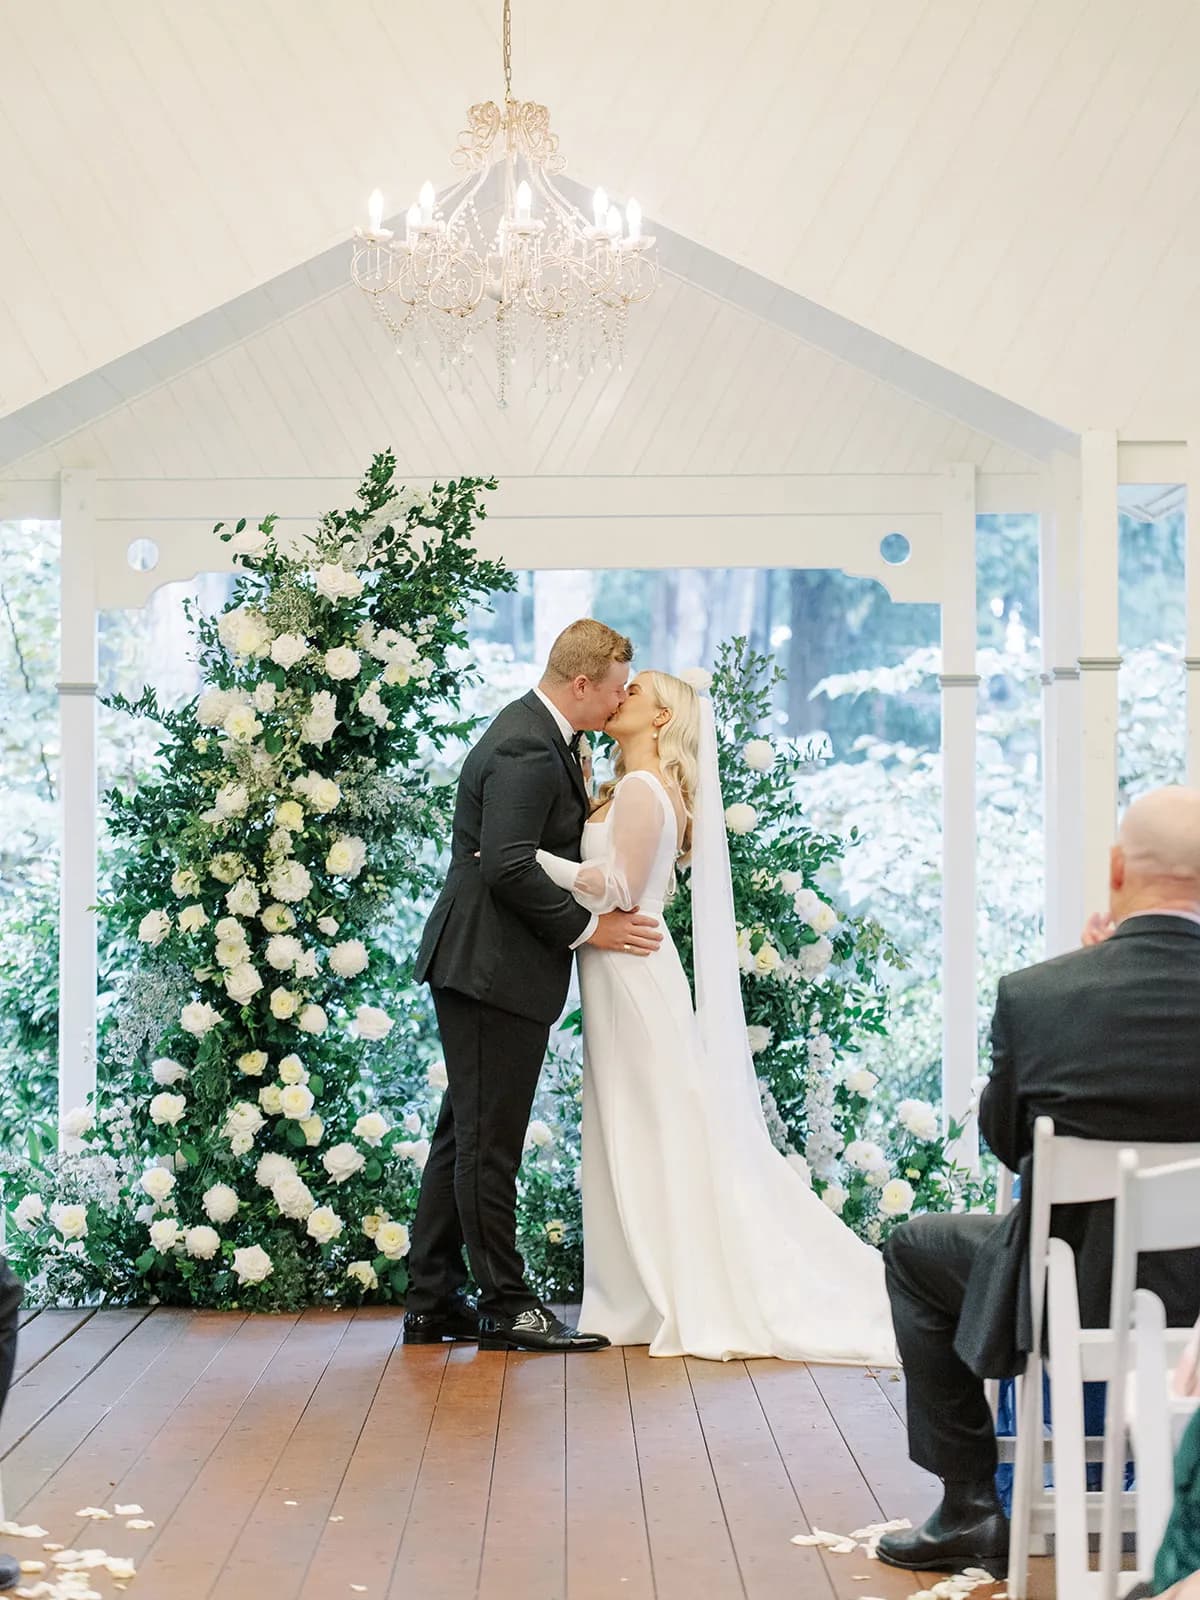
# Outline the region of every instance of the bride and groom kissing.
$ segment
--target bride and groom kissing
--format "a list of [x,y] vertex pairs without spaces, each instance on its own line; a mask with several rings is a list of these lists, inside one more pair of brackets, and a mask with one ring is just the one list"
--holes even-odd
[[[749,1357],[887,1364],[896,1360],[881,1257],[840,1222],[772,1144],[764,1121],[742,1010],[734,910],[712,703],[681,678],[651,670],[630,677],[633,645],[600,621],[573,622],[554,642],[540,686],[502,710],[468,754],[459,779],[449,873],[424,932],[415,977],[431,986],[448,1076],[413,1227],[404,1339],[413,1344],[477,1338],[481,1348],[565,1352],[641,1343],[655,1356]],[[584,1018],[582,1162],[585,1280],[580,1331],[563,1324],[529,1288],[515,1238],[516,1177],[550,1030],[562,1010],[577,957]],[[691,869],[695,997],[662,915],[680,862]],[[581,734],[602,729],[616,742],[615,776],[592,801],[578,755]],[[468,1261],[479,1301],[468,1297]]]

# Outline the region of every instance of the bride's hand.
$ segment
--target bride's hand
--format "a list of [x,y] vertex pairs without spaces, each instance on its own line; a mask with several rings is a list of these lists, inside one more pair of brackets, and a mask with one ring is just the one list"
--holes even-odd
[[593,948],[626,953],[645,957],[655,953],[661,945],[663,936],[656,919],[641,915],[636,907],[631,911],[615,910],[601,915],[592,936],[586,943]]
[[1106,941],[1115,931],[1115,926],[1109,913],[1094,912],[1089,918],[1082,932],[1081,943],[1084,948]]

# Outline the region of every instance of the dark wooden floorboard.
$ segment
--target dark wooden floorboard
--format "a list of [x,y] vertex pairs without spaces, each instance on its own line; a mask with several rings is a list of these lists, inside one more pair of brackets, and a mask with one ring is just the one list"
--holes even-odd
[[[841,1533],[898,1516],[919,1520],[936,1500],[936,1482],[907,1462],[902,1386],[864,1370],[760,1361],[653,1360],[640,1347],[567,1358],[479,1352],[472,1346],[404,1348],[398,1312],[310,1310],[297,1318],[159,1310],[37,1313],[23,1323],[21,1365],[0,1429],[7,1515],[45,1525],[52,1540],[135,1558],[138,1593],[159,1600],[298,1600],[360,1595],[372,1600],[777,1600],[903,1600],[937,1579],[789,1542],[814,1527]],[[81,1507],[139,1503],[154,1527],[132,1531],[122,1518],[80,1521]],[[1034,1562],[1033,1600],[1052,1600],[1052,1563]],[[18,1553],[41,1558],[36,1543]]]

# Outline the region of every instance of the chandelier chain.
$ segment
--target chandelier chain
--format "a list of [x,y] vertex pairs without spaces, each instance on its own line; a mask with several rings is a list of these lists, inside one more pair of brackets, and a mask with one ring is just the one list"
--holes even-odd
[[511,19],[510,0],[504,0],[503,9],[502,42],[506,100],[511,100],[512,69],[511,60]]

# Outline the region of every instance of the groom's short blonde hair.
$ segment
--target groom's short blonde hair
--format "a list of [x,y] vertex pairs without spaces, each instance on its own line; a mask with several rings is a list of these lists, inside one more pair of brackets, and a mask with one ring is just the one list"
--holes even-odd
[[598,620],[585,618],[573,622],[558,636],[550,650],[545,675],[546,680],[563,684],[582,676],[593,682],[604,680],[613,662],[630,663],[635,652],[630,640]]

